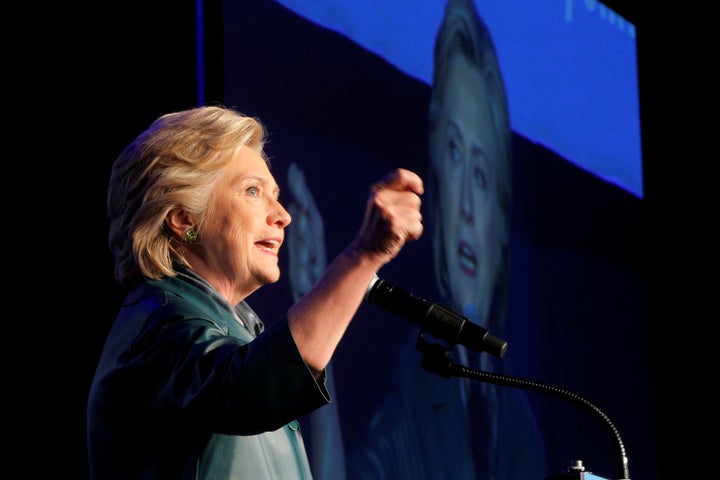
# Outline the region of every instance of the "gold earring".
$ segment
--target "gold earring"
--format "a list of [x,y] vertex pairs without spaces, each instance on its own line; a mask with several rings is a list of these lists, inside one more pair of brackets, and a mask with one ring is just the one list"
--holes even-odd
[[197,240],[198,236],[198,232],[194,229],[190,229],[185,232],[184,236],[187,243],[195,243]]

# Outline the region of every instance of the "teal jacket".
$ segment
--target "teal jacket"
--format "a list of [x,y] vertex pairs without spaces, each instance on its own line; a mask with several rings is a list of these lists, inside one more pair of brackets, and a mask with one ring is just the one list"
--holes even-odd
[[312,479],[297,418],[330,402],[324,374],[316,381],[298,351],[285,318],[276,320],[259,334],[244,326],[255,313],[243,302],[234,309],[216,298],[191,276],[182,276],[145,282],[130,291],[106,340],[89,393],[87,409],[87,433],[90,479],[217,480]]

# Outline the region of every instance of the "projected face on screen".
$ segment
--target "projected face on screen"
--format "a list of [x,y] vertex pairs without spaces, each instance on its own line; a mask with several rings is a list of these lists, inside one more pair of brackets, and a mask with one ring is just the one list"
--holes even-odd
[[502,78],[489,31],[474,23],[467,9],[448,8],[448,17],[438,34],[435,55],[434,83],[430,108],[430,205],[436,274],[440,291],[453,305],[474,321],[500,332],[503,322],[509,228],[508,221],[510,198],[510,133],[507,104]]
[[499,136],[492,117],[488,90],[482,74],[464,55],[454,55],[449,64],[446,91],[432,148],[432,155],[438,191],[437,199],[439,214],[437,227],[441,248],[438,253],[449,292],[455,304],[461,306],[466,315],[482,320],[487,319],[497,274],[502,262],[502,247],[507,241],[507,226],[499,203],[498,178],[504,169],[498,164],[506,161],[499,146]]

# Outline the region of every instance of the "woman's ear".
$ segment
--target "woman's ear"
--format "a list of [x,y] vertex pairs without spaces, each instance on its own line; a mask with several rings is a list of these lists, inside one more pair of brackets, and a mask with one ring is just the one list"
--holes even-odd
[[186,232],[195,229],[195,224],[189,213],[185,210],[181,209],[173,209],[167,214],[165,222],[168,228],[179,238],[185,238]]

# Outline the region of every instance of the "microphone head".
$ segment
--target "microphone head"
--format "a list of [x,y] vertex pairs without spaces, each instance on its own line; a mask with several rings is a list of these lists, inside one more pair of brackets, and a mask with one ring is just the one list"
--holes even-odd
[[484,340],[484,350],[491,354],[501,358],[505,355],[508,346],[507,342],[489,333],[488,333]]

